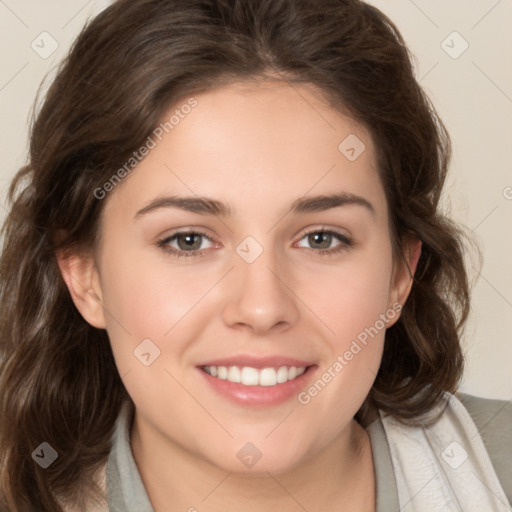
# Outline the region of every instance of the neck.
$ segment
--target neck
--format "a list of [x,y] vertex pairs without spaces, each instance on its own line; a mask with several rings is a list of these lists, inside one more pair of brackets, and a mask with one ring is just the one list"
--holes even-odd
[[276,509],[285,512],[303,509],[329,511],[357,510],[371,512],[375,511],[375,483],[371,448],[368,435],[362,427],[353,421],[326,447],[288,471],[277,474],[266,472],[262,474],[239,474],[222,470],[164,437],[146,424],[140,421],[136,412],[131,437],[131,448],[143,482],[155,512],[167,512],[173,510],[205,512],[238,512],[242,509],[247,512]]

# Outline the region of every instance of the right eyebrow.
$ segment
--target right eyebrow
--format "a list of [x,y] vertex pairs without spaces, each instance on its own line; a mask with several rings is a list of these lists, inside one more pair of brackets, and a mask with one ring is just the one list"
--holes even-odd
[[171,196],[167,197],[156,198],[136,213],[135,218],[139,217],[157,209],[166,208],[176,208],[195,213],[204,215],[227,216],[231,216],[231,210],[227,205],[219,201],[210,198],[202,197],[186,197]]

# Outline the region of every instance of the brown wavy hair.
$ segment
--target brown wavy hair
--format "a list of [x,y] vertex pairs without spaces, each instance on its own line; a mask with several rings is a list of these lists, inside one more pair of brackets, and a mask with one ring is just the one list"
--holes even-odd
[[[99,201],[94,194],[144,142],[169,108],[182,98],[237,81],[278,77],[291,85],[302,83],[315,85],[328,103],[364,125],[370,131],[377,149],[378,166],[388,201],[395,253],[400,255],[403,241],[412,235],[423,243],[412,291],[397,323],[387,331],[382,363],[372,389],[356,418],[364,424],[378,407],[403,421],[412,421],[438,403],[442,391],[455,392],[464,366],[459,337],[469,309],[469,286],[463,258],[465,243],[462,231],[441,212],[439,202],[450,158],[450,139],[433,106],[414,77],[410,54],[395,25],[379,10],[357,0],[119,0],[86,24],[60,67],[31,126],[29,162],[16,173],[8,193],[10,212],[3,227],[4,244],[0,264],[1,293],[0,302],[0,509],[12,511],[63,512],[57,497],[65,496],[81,507],[89,496],[101,495],[92,474],[107,461],[115,422],[123,402],[130,399],[118,374],[106,331],[89,326],[75,307],[56,263],[56,250],[88,250],[97,243],[100,216],[108,198]],[[56,462],[43,471],[32,459],[31,452],[45,440],[60,454]]]

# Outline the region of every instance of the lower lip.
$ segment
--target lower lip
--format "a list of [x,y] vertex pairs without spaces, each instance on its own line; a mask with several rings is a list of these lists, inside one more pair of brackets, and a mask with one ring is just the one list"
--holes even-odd
[[259,406],[271,406],[280,404],[299,394],[304,388],[314,372],[316,365],[307,367],[304,373],[298,377],[292,380],[272,386],[247,386],[240,383],[235,383],[217,378],[210,375],[200,368],[197,368],[200,373],[217,393],[227,398],[238,405]]

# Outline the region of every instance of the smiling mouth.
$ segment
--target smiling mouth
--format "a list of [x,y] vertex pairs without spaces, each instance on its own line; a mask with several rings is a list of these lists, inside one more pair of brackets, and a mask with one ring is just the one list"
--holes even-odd
[[233,383],[238,383],[247,386],[274,386],[288,382],[297,378],[307,370],[310,366],[303,366],[299,367],[293,366],[268,367],[259,369],[251,367],[227,366],[210,366],[201,366],[202,370],[211,376],[221,380],[226,380]]

